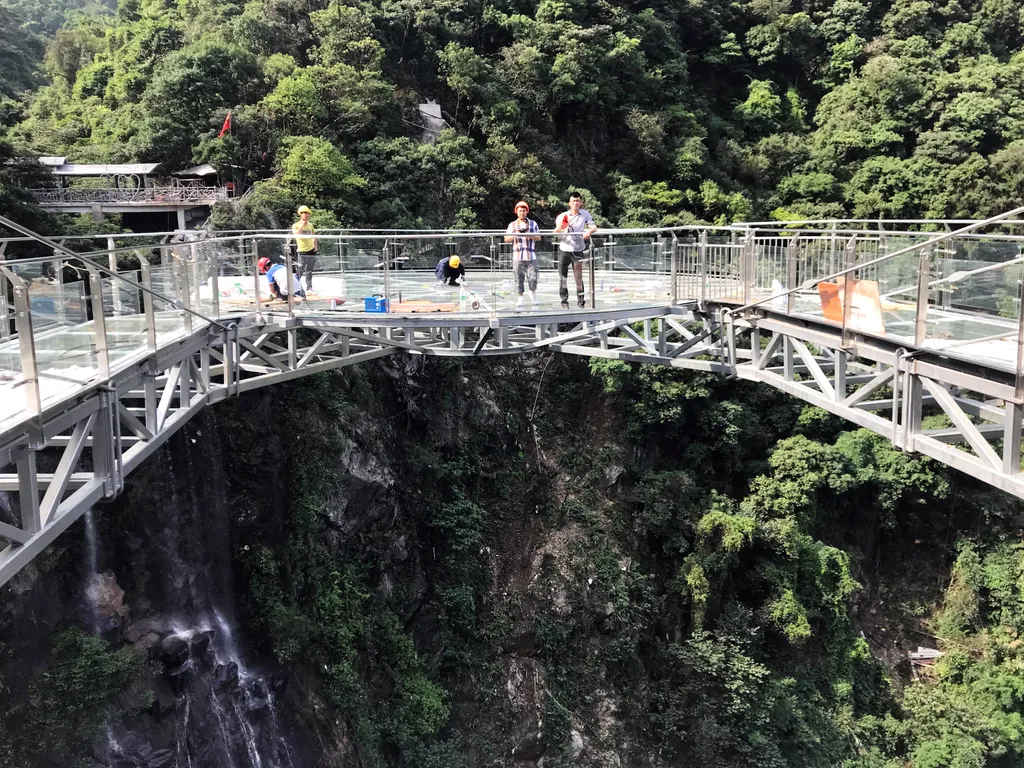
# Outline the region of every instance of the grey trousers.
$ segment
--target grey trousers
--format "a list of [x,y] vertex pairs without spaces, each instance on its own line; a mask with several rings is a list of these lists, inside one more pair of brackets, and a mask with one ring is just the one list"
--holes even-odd
[[520,261],[516,263],[515,273],[517,292],[521,297],[524,293],[524,282],[531,292],[536,291],[538,282],[539,271],[536,259],[531,261]]
[[305,275],[305,286],[307,291],[312,289],[312,277],[316,264],[318,252],[314,250],[311,252],[300,252],[297,256],[296,273],[300,279]]

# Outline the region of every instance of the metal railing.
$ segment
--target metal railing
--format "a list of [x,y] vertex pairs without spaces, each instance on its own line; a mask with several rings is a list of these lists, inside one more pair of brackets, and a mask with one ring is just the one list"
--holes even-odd
[[185,204],[207,205],[228,200],[228,189],[219,187],[183,186],[170,186],[125,188],[51,188],[27,190],[41,206],[51,206],[95,204]]
[[[124,358],[153,351],[159,343],[207,326],[228,334],[229,321],[250,315],[338,312],[364,313],[364,298],[377,297],[385,314],[431,312],[496,316],[517,312],[511,245],[504,242],[505,231],[321,231],[312,293],[302,301],[268,303],[269,287],[256,266],[263,255],[283,264],[288,272],[298,271],[289,231],[255,231],[225,233],[185,232],[100,236],[106,247],[78,255],[61,241],[35,238],[9,220],[0,221],[24,236],[0,239],[0,370],[38,384],[25,388],[29,410],[39,409],[41,401],[103,378]],[[1022,371],[1020,283],[1024,278],[1024,253],[1020,236],[983,234],[980,229],[1013,221],[1024,207],[938,234],[897,229],[790,229],[784,221],[772,225],[601,230],[587,242],[583,280],[588,309],[687,303],[728,308],[727,320],[761,308],[787,315],[812,317],[848,332],[873,333],[898,339],[909,347],[975,355],[982,346],[993,364]],[[544,231],[537,250],[540,269],[539,296],[545,308],[559,311],[559,236]],[[437,291],[432,270],[440,259],[458,253],[468,266],[467,287]],[[2,260],[4,247],[34,238],[54,256]],[[570,269],[566,289],[573,310],[577,293]],[[874,316],[857,302],[875,302]],[[49,374],[49,386],[37,385]]]
[[[23,410],[8,397],[0,408],[0,419],[23,412],[30,416],[41,413],[44,401],[63,398],[88,385],[108,380],[115,366],[128,357],[156,352],[161,342],[196,331],[195,319],[205,327],[219,328],[227,340],[235,329],[192,308],[184,261],[169,265],[166,276],[162,271],[156,280],[145,255],[135,253],[140,262],[139,280],[91,258],[102,254],[77,254],[60,243],[38,235],[10,219],[0,216],[1,224],[52,249],[54,256],[5,261],[0,258],[0,372],[16,373],[24,393]],[[68,282],[63,278],[70,269],[79,279]],[[15,361],[12,348],[16,343],[18,353]]]

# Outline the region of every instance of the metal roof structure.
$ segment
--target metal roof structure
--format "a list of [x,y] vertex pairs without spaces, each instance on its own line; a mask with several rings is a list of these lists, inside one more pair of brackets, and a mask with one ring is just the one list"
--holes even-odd
[[172,176],[203,177],[217,175],[218,171],[211,164],[208,163],[194,166],[177,171],[171,174]]
[[[162,166],[160,163],[103,164],[83,164],[62,162],[61,164],[47,164],[54,175],[65,177],[97,177],[123,175],[139,175],[146,176],[155,175]],[[54,160],[67,160],[64,158],[46,158]]]

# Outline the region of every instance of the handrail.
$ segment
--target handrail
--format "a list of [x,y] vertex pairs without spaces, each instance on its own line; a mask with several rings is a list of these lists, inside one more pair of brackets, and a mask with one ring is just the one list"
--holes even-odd
[[[745,233],[753,229],[761,229],[784,236],[791,236],[796,234],[849,235],[920,236],[927,235],[928,231],[844,229],[794,229],[791,224],[815,223],[811,221],[794,222],[757,222],[726,225],[684,225],[675,227],[627,229],[601,228],[598,233],[601,237],[625,233],[636,234],[654,234],[660,232],[690,232],[696,234],[705,231],[728,233],[734,232]],[[293,237],[290,229],[225,230],[209,231],[197,229],[177,229],[157,232],[137,232],[103,233],[92,235],[62,235],[58,238],[63,241],[116,240],[199,236],[182,242],[216,242],[224,239],[237,240],[239,236],[268,238],[276,236]],[[420,238],[426,235],[463,238],[468,237],[502,236],[508,233],[504,230],[387,229],[367,228],[327,228],[318,230],[316,237],[330,240],[384,237]],[[34,237],[0,237],[0,244],[34,242]],[[1019,235],[1001,235],[1008,239],[1016,240],[1024,237]],[[1024,220],[1003,222],[1024,225]],[[922,220],[919,223],[942,223]],[[154,247],[170,243],[155,243]],[[102,253],[109,253],[110,249],[102,249]]]
[[[120,280],[139,290],[171,305],[212,325],[220,328],[226,332],[230,330],[228,326],[214,319],[208,317],[192,309],[176,299],[169,298],[135,281],[100,263],[89,258],[87,254],[78,254],[51,240],[15,222],[4,216],[0,215],[0,224],[25,235],[70,258],[79,260],[98,271]],[[37,261],[33,260],[18,260],[7,264],[22,264]],[[42,261],[54,261],[53,256]]]
[[[319,229],[316,233],[317,238],[322,234],[335,232],[343,236],[350,234],[390,236],[431,234],[444,236],[448,235],[460,237],[473,236],[503,236],[509,233],[505,229],[487,230],[483,229],[431,228],[402,229],[366,228],[352,228],[335,227]],[[639,234],[647,234],[670,231],[700,231],[704,230],[743,231],[745,228],[735,225],[692,224],[688,225],[658,227],[630,228],[629,232]],[[280,234],[294,236],[291,229],[274,229],[240,230],[217,230],[215,234],[222,235],[234,235],[237,239],[238,235],[276,235]],[[618,233],[628,231],[625,229],[602,227],[600,233]]]
[[830,281],[856,271],[885,262],[891,259],[931,247],[945,241],[1024,213],[1024,205],[984,220],[976,221],[963,228],[944,233],[923,242],[911,245],[891,253],[847,268],[824,277],[811,279],[800,285],[770,296],[726,311],[730,316],[771,301],[786,297],[799,291],[807,290],[823,281]]
[[[909,219],[875,220],[843,220],[809,219],[789,221],[736,222],[726,225],[700,224],[682,225],[671,227],[652,227],[630,229],[636,233],[652,233],[662,231],[706,231],[741,232],[756,228],[790,234],[798,231],[802,233],[817,232],[824,234],[837,234],[850,233],[896,235],[921,235],[927,233],[922,231],[898,230],[833,229],[827,228],[813,230],[795,229],[797,225],[841,223],[904,224],[917,224],[974,223],[974,219],[950,220],[913,220]],[[226,237],[244,235],[251,236],[275,234],[292,235],[290,228],[276,229],[237,229],[217,230],[211,233],[201,229],[179,229],[150,232],[135,232],[101,233],[89,235],[61,235],[60,239],[66,241],[82,241],[104,239],[156,238],[170,236],[203,235],[211,234]],[[504,230],[464,230],[435,228],[419,229],[356,228],[333,227],[318,230],[317,236],[326,236],[334,232],[340,235],[366,235],[441,234],[457,236],[492,234],[507,234]],[[16,237],[0,237],[0,242],[32,242],[36,239],[28,236]],[[621,232],[625,229],[601,228],[601,234]],[[1024,220],[1007,220],[1002,223],[1012,225],[1024,225]]]
[[[390,240],[407,241],[459,239],[478,239],[504,237],[508,234],[506,230],[416,231],[400,234],[388,234],[382,231],[362,232],[358,234],[316,234],[317,239],[333,242],[339,241],[371,241],[386,238]],[[73,253],[75,258],[136,252],[141,248],[159,248],[217,244],[224,243],[235,245],[241,236],[245,239],[276,240],[287,241],[295,237],[291,231],[272,231],[250,230],[242,231],[244,235],[221,235],[173,243],[148,244],[107,248],[81,253]],[[710,229],[721,229],[714,227],[678,227],[672,228],[618,229],[599,230],[595,235],[605,237],[620,235],[652,235],[683,230],[697,233]],[[53,261],[53,256],[37,256],[15,260],[21,265]],[[541,237],[560,238],[566,233],[538,232]]]
[[[978,220],[966,219],[804,219],[748,222],[744,221],[734,222],[733,226],[754,227],[764,227],[769,228],[784,225],[821,224],[870,224],[878,226],[890,224],[967,224]],[[1003,223],[1010,224],[1019,224],[1024,225],[1024,220],[1011,220]]]
[[[334,230],[340,234],[328,234],[327,230],[318,231],[315,235],[318,239],[335,240],[372,240],[384,237],[400,240],[466,239],[498,237],[503,237],[509,234],[505,228],[493,230]],[[744,231],[733,227],[688,225],[673,227],[627,228],[599,228],[595,235],[610,236],[652,235],[660,233],[687,231],[698,233],[705,230]],[[236,235],[225,238],[237,241],[239,236],[266,239],[291,239],[295,237],[291,230],[235,230]],[[535,235],[558,238],[564,237],[567,233],[542,230]],[[211,242],[207,239],[200,242]]]
[[[752,232],[760,238],[769,237],[787,238],[791,239],[798,235],[806,239],[830,237],[845,238],[856,237],[861,241],[867,241],[872,239],[893,238],[923,237],[935,234],[953,234],[945,232],[928,231],[890,230],[881,231],[873,230],[839,229],[835,230],[823,229],[751,228],[742,231],[746,233]],[[997,238],[1001,240],[1016,242],[1024,240],[1024,235],[1001,233],[997,235],[968,232],[958,236],[966,240],[984,240]]]

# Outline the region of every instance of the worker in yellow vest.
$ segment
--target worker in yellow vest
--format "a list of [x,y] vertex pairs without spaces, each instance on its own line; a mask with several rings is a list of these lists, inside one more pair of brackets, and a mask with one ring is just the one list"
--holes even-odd
[[311,211],[309,207],[302,205],[297,210],[300,219],[292,227],[292,233],[295,237],[297,254],[295,270],[300,279],[305,276],[306,292],[312,292],[312,277],[318,254],[317,239],[315,235],[315,228],[309,220]]

